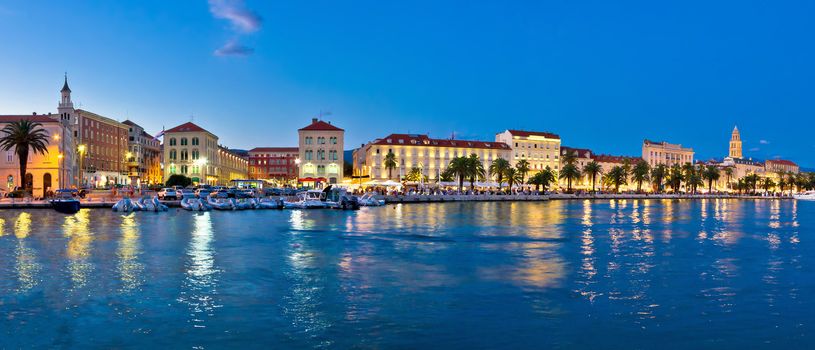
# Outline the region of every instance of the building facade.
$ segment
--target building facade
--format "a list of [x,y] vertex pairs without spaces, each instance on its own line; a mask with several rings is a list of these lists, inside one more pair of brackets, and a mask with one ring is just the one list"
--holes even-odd
[[149,134],[139,125],[129,120],[127,120],[122,123],[128,126],[128,150],[125,155],[127,160],[128,175],[131,180],[131,184],[138,186],[143,184],[148,185],[159,184],[163,183],[162,179],[161,160],[162,155],[160,141],[155,137]]
[[339,183],[344,177],[344,130],[329,123],[313,117],[311,124],[298,130],[299,137],[298,158],[300,159],[299,178],[301,182],[310,183],[320,182],[334,184]]
[[76,113],[71,98],[71,93],[66,76],[60,92],[61,96],[57,109],[57,114],[38,115],[35,113],[31,115],[0,115],[0,129],[5,128],[8,124],[24,120],[40,124],[39,128],[44,129],[48,139],[47,150],[44,154],[29,152],[25,175],[20,176],[20,161],[13,148],[7,151],[2,151],[3,155],[0,159],[0,174],[3,187],[7,192],[24,185],[31,190],[31,194],[36,197],[43,197],[52,191],[62,188],[75,188],[79,180],[76,163]]
[[[510,159],[513,150],[508,145],[502,142],[469,141],[465,140],[435,139],[430,138],[426,135],[414,134],[392,134],[383,138],[372,141],[355,151],[355,175],[360,176],[368,176],[372,179],[379,180],[393,179],[400,180],[413,168],[418,168],[429,181],[438,181],[451,162],[455,158],[476,154],[482,162],[486,170],[492,161],[499,158]],[[391,169],[385,167],[385,156],[391,152],[395,155],[396,167]]]
[[656,142],[648,140],[644,140],[642,146],[642,157],[651,167],[662,164],[670,167],[671,165],[677,164],[694,163],[694,152],[692,148],[685,148],[680,144],[672,144],[664,141]]
[[108,187],[118,184],[122,185],[130,183],[126,161],[126,154],[128,150],[128,126],[113,119],[80,109],[76,110],[77,121],[79,161],[83,177],[82,181],[83,186],[96,187]]
[[773,160],[768,160],[764,162],[765,169],[765,173],[787,173],[791,172],[796,174],[799,173],[800,169],[798,165],[792,161],[779,159],[775,159]]
[[249,167],[249,179],[272,180],[281,182],[285,182],[298,179],[298,163],[299,149],[296,147],[258,147],[248,151]]
[[561,166],[559,158],[560,152],[561,140],[559,136],[555,134],[546,132],[538,132],[518,130],[507,130],[497,134],[494,141],[508,145],[512,148],[508,159],[513,166],[520,160],[525,160],[529,163],[530,173],[534,174],[539,171],[544,169],[548,166],[554,170],[559,170]]
[[[2,151],[3,155],[0,159],[0,174],[4,190],[9,192],[23,185],[23,181],[34,197],[43,197],[50,192],[60,188],[70,188],[75,185],[74,176],[74,165],[70,158],[66,156],[66,150],[72,150],[72,129],[70,125],[62,123],[58,115],[0,115],[0,130],[10,123],[25,120],[40,124],[48,136],[47,152],[43,154],[32,152],[28,153],[28,159],[25,176],[21,180],[19,159],[13,148],[7,151]],[[61,142],[68,137],[68,145]]]
[[194,183],[214,185],[229,185],[230,180],[247,178],[248,160],[218,144],[218,137],[210,132],[191,122],[188,122],[164,131],[163,156],[164,167],[163,178],[165,182],[171,175],[178,174],[190,177]]

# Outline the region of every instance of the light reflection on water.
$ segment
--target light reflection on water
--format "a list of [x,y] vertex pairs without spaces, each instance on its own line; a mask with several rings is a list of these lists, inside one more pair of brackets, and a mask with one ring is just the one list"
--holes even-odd
[[357,211],[274,211],[190,213],[186,212],[117,214],[101,210],[84,210],[71,217],[47,211],[0,211],[0,316],[0,347],[250,347],[264,344],[271,348],[349,347],[404,348],[486,347],[645,348],[677,342],[686,348],[727,347],[810,348],[815,327],[813,244],[806,234],[812,231],[815,205],[790,201],[766,201],[629,199],[605,201],[554,201],[546,203],[454,203],[388,206]]

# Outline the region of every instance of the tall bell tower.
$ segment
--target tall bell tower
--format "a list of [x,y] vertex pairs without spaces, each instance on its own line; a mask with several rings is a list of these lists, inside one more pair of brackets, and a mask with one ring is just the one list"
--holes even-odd
[[63,123],[70,125],[75,113],[74,107],[71,98],[71,90],[68,85],[67,78],[67,72],[64,79],[64,84],[61,90],[61,99],[58,106],[58,112]]
[[729,145],[729,158],[743,158],[742,147],[742,142],[740,138],[740,134],[736,125],[733,130],[731,135],[731,139]]

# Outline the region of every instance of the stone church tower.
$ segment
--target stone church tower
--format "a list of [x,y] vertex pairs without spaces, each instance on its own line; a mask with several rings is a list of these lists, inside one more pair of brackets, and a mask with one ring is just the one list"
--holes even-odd
[[743,158],[742,147],[742,143],[739,132],[737,126],[733,129],[729,146],[729,158],[735,158],[739,159]]
[[66,73],[64,80],[64,84],[60,92],[61,98],[58,104],[58,115],[53,117],[61,122],[62,126],[62,131],[58,140],[52,140],[59,142],[59,149],[62,156],[59,174],[59,186],[63,188],[70,188],[76,186],[79,182],[77,170],[77,163],[76,153],[77,148],[76,135],[77,124],[76,111],[71,99],[71,90],[68,85]]

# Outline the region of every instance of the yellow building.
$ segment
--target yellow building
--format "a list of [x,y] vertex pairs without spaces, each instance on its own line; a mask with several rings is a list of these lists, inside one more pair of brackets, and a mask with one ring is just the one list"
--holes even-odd
[[672,144],[664,141],[656,142],[644,139],[642,147],[642,158],[652,167],[662,164],[669,167],[676,164],[694,163],[694,152],[692,148],[685,148],[680,144]]
[[302,182],[313,183],[317,180],[333,184],[340,182],[344,175],[344,130],[324,121],[313,118],[311,124],[298,130],[299,142],[298,148],[300,165],[299,170],[299,177]]
[[193,182],[214,185],[229,185],[229,181],[235,179],[244,179],[248,177],[248,161],[218,144],[218,137],[190,121],[165,131],[163,152],[164,166],[164,178],[165,182],[172,174],[180,174],[192,178]]
[[[67,147],[73,147],[72,142],[68,145],[63,144],[62,140],[67,137],[71,140],[71,128],[61,122],[58,115],[35,115],[0,115],[0,129],[13,122],[25,120],[41,124],[41,128],[45,130],[48,136],[47,152],[43,154],[29,152],[25,177],[26,187],[32,190],[31,194],[36,197],[44,197],[47,192],[62,188],[70,188],[75,184],[74,177],[74,164],[64,155]],[[0,174],[3,180],[3,187],[7,192],[23,185],[20,175],[19,159],[13,148],[7,151],[2,151],[3,155],[0,159]]]
[[[437,181],[448,166],[453,158],[476,154],[483,163],[486,170],[492,161],[499,158],[510,159],[512,151],[508,145],[502,142],[493,142],[439,139],[431,139],[427,135],[413,134],[392,134],[383,138],[375,140],[355,151],[354,159],[356,176],[368,176],[372,179],[379,180],[391,179],[400,180],[413,168],[418,168],[431,181]],[[397,165],[392,170],[385,167],[385,156],[393,151]]]
[[742,142],[740,138],[740,134],[736,125],[731,134],[731,139],[729,145],[729,158],[743,158],[742,147]]
[[530,171],[533,174],[544,169],[548,166],[554,170],[559,170],[561,166],[559,159],[560,152],[561,140],[559,136],[553,133],[516,130],[506,130],[506,131],[496,134],[495,141],[509,145],[511,148],[511,153],[508,158],[513,166],[520,160],[525,160],[529,163]]

